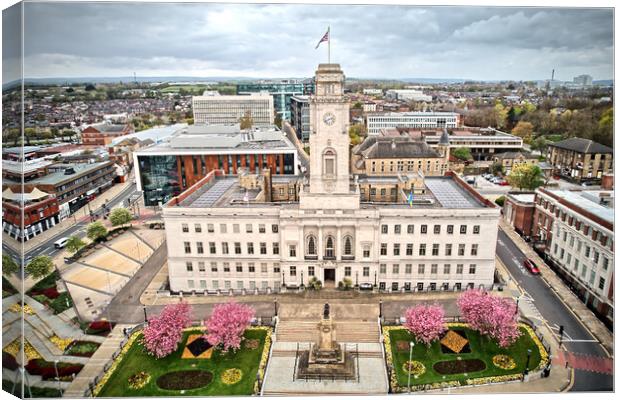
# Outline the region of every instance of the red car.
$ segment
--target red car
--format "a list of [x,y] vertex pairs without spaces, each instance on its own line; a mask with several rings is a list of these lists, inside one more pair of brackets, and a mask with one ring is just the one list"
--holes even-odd
[[525,259],[523,262],[523,266],[531,273],[535,275],[539,275],[540,273],[540,271],[536,265],[533,261],[529,259]]
[[499,185],[502,186],[509,186],[509,183],[507,181],[503,180],[499,182]]

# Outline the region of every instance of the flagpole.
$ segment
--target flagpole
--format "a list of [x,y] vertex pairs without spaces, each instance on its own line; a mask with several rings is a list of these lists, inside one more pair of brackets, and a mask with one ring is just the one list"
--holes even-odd
[[328,64],[330,64],[330,55],[331,37],[330,27],[328,24]]

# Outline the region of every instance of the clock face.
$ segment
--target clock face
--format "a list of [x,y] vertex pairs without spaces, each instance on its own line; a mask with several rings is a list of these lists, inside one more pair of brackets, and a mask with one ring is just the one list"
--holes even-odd
[[335,119],[336,119],[334,114],[330,112],[328,112],[324,114],[323,119],[324,123],[331,126],[332,125],[335,123]]

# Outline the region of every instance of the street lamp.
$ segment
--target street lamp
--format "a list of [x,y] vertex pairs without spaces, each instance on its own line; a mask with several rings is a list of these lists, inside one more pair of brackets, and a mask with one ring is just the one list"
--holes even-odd
[[274,298],[274,315],[277,316],[278,314],[278,308],[277,299]]
[[516,304],[515,315],[518,314],[519,310],[519,302],[521,295],[519,295],[516,300]]
[[62,394],[61,383],[59,377],[57,365],[58,364],[58,360],[54,360],[54,366],[56,377],[56,378],[58,385],[58,389],[62,396]]
[[283,271],[282,273],[282,285],[284,288],[285,284],[285,275]]
[[379,303],[379,317],[382,318],[382,301],[380,298]]
[[147,314],[146,305],[143,305],[144,318],[144,322],[147,323],[148,319],[147,318]]
[[356,288],[359,287],[358,278],[358,273],[360,272],[356,271],[356,281],[355,286]]
[[301,288],[305,287],[304,286],[303,271],[301,271]]
[[527,351],[527,357],[526,364],[524,372],[524,376],[525,374],[526,376],[529,371],[529,366],[530,358],[533,350],[529,349]]
[[374,286],[376,289],[377,285],[377,273],[375,270],[374,275]]
[[411,384],[410,384],[412,369],[412,354],[413,348],[415,344],[412,340],[409,344],[410,349],[409,354],[408,374],[408,385],[407,383],[408,388],[408,392],[410,395],[411,391]]

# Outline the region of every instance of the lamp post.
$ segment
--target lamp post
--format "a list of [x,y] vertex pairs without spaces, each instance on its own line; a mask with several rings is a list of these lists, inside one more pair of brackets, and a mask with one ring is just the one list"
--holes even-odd
[[356,279],[355,286],[356,288],[359,287],[358,278],[358,273],[360,272],[356,271]]
[[147,318],[147,314],[146,305],[143,305],[144,318],[144,322],[147,323],[148,319]]
[[301,271],[301,288],[305,287],[304,286],[303,271]]
[[278,308],[277,299],[274,298],[274,315],[277,316],[278,314]]
[[379,303],[379,318],[382,318],[383,314],[382,316],[382,301],[380,298]]
[[411,391],[411,384],[410,384],[412,369],[412,354],[413,348],[415,344],[412,340],[409,344],[410,349],[409,354],[408,374],[408,385],[407,383],[408,388],[408,392],[410,395]]
[[284,288],[285,284],[285,275],[283,271],[282,273],[282,285]]
[[530,358],[533,350],[529,349],[527,351],[527,357],[526,364],[524,372],[524,375],[527,375],[529,371],[529,366]]
[[519,295],[516,300],[515,316],[517,313],[518,315],[519,309],[519,302],[521,295]]
[[61,383],[59,379],[58,368],[57,369],[58,360],[54,360],[54,366],[56,377],[56,378],[58,385],[58,389],[62,396],[62,394]]
[[376,289],[377,285],[377,273],[375,270],[374,275],[374,286]]

